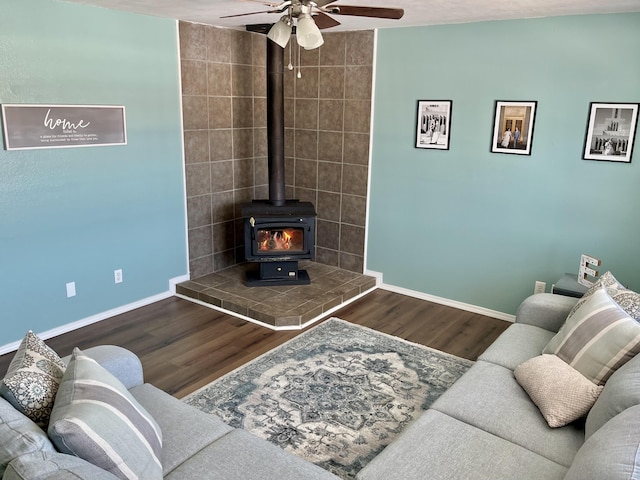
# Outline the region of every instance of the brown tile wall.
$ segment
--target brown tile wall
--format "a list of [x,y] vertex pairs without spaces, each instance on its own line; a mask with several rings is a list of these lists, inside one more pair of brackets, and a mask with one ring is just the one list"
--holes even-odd
[[[293,63],[296,67],[293,72],[285,72],[285,104],[287,195],[315,203],[318,215],[316,261],[362,274],[364,266],[364,249],[373,66],[374,33],[370,31],[323,33],[325,44],[319,49],[300,52],[301,78],[297,78],[297,46],[293,51]],[[290,61],[289,45],[285,52],[285,65]]]
[[203,25],[180,22],[180,40],[188,227],[191,278],[196,278],[228,267],[244,259],[241,248],[243,241],[239,205],[261,195],[267,182],[266,109],[266,49],[264,36]]
[[[266,107],[266,36],[180,21],[180,47],[181,53],[188,225],[191,278],[196,278],[228,267],[243,260],[243,239],[239,205],[254,198],[268,198]],[[301,79],[295,77],[298,70],[297,47],[293,53],[294,71],[285,71],[285,99],[286,189],[287,197],[313,202],[318,213],[316,261],[357,272],[363,271],[374,33],[372,31],[324,33],[325,45],[317,50],[301,52]],[[285,65],[289,62],[289,48],[285,52]]]

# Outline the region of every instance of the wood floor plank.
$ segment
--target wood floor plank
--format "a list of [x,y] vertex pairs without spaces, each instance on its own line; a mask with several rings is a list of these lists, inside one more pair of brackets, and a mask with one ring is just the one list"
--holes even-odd
[[[129,349],[139,356],[143,365],[146,381],[180,398],[194,391],[298,335],[300,331],[275,331],[176,297],[172,297],[50,339],[46,343],[62,356],[70,354],[75,346],[83,349],[102,344],[115,344]],[[474,360],[509,326],[508,322],[379,289],[337,311],[332,316],[462,357]],[[14,354],[0,355],[0,372],[5,372]]]

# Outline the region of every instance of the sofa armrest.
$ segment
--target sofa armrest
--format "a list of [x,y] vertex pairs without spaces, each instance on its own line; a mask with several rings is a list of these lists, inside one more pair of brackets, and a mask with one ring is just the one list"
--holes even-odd
[[[127,389],[144,384],[142,365],[138,357],[132,352],[122,347],[111,345],[101,345],[84,349],[83,353],[96,361],[103,367],[122,382]],[[70,355],[62,359],[65,363],[69,363]]]
[[571,297],[546,293],[542,293],[533,295],[525,299],[519,307],[516,316],[516,323],[521,323],[528,324],[540,327],[550,331],[557,332],[563,324],[571,310],[576,304],[579,299]]

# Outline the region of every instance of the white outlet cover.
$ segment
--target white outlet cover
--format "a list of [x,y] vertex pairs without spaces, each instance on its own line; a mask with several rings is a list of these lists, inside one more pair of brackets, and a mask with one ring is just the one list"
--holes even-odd
[[66,284],[66,288],[67,296],[68,298],[73,297],[76,295],[76,291],[75,282],[70,282]]
[[534,294],[544,293],[546,289],[546,284],[545,282],[537,281],[536,280],[534,290]]

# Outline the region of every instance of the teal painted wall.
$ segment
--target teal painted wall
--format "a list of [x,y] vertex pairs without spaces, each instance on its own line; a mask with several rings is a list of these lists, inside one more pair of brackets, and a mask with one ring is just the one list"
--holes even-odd
[[[640,142],[637,138],[631,165],[582,160],[582,151],[590,102],[640,102],[640,13],[620,15],[597,15],[383,30],[378,35],[367,268],[384,273],[384,283],[512,314],[524,297],[532,293],[535,280],[547,281],[547,289],[565,272],[576,272],[581,254],[586,252],[603,260],[603,267],[632,288],[640,291],[640,213]],[[495,100],[538,100],[538,108],[531,157],[490,153]],[[414,149],[418,99],[453,100],[451,147],[449,151]],[[421,252],[416,259],[413,255],[418,247]]]
[[[125,105],[129,145],[82,148],[12,151],[0,150],[0,300],[2,324],[0,346],[21,339],[28,328],[41,333],[169,290],[168,279],[187,274],[184,196],[176,25],[173,21],[48,0],[3,0],[0,18],[0,103],[87,104]],[[65,283],[76,281],[77,297],[66,298]],[[124,283],[114,284],[114,269],[123,269]]]

